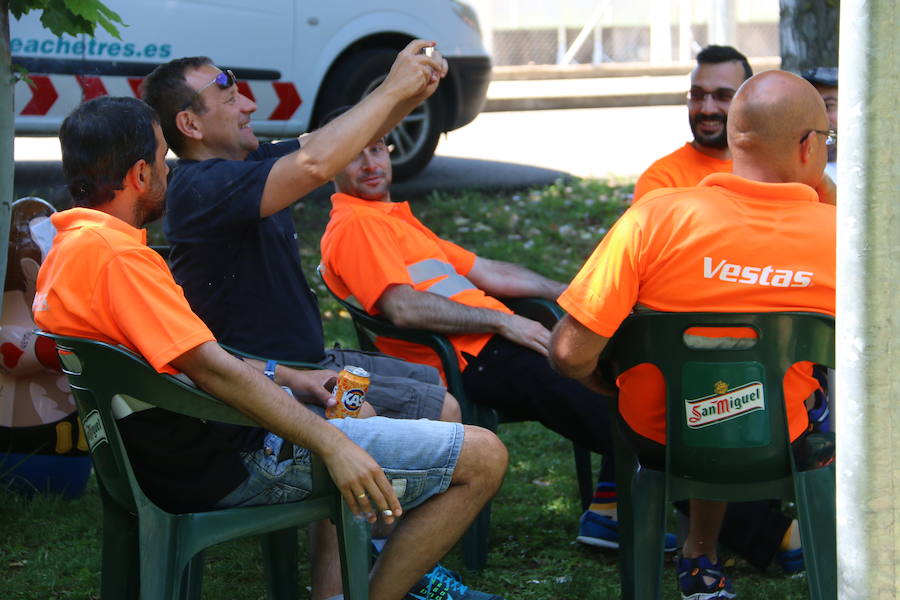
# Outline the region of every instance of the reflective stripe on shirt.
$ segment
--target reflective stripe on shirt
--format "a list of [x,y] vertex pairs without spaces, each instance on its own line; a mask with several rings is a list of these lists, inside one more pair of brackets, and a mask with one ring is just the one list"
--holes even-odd
[[426,259],[407,266],[408,274],[415,285],[442,276],[446,277],[426,287],[425,291],[448,298],[466,290],[477,289],[475,285],[465,277],[457,273],[453,266],[448,263],[435,259]]

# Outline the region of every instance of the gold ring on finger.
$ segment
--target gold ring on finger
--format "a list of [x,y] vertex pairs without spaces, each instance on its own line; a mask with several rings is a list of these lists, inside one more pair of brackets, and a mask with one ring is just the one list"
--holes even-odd
[[358,499],[362,499],[366,497],[368,495],[364,492],[356,496]]

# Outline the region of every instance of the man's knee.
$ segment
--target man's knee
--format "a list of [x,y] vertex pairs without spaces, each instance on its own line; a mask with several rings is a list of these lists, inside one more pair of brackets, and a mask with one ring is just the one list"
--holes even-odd
[[477,426],[469,425],[464,425],[465,438],[463,444],[454,474],[454,480],[461,483],[478,481],[498,487],[506,471],[508,460],[508,453],[504,444],[493,432]]
[[461,409],[458,402],[454,396],[446,391],[439,419],[446,422],[461,422]]

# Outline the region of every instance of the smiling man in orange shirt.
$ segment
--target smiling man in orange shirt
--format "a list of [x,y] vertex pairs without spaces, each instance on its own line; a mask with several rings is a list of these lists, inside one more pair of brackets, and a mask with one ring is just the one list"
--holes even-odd
[[754,74],[747,58],[733,47],[710,45],[699,53],[696,58],[697,63],[691,73],[687,104],[689,123],[694,139],[677,150],[657,160],[638,179],[634,192],[634,202],[651,190],[669,187],[683,187],[696,185],[707,175],[717,172],[731,172],[732,165],[726,133],[728,111],[733,97],[740,85]]

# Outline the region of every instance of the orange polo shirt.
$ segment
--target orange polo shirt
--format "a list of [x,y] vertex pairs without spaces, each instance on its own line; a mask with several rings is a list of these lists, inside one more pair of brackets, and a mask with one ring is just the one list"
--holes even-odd
[[146,230],[138,229],[107,213],[87,208],[74,208],[51,215],[51,221],[58,231],[52,247],[39,272],[33,308],[35,321],[40,328],[52,333],[88,338],[126,347],[140,354],[159,372],[176,373],[168,363],[185,352],[215,338],[206,326],[193,312],[161,256],[146,245]]
[[[799,183],[770,184],[751,181],[729,174],[720,173],[707,176],[696,188],[664,189],[655,191],[628,210],[612,228],[559,299],[559,304],[583,325],[602,337],[611,337],[635,305],[666,312],[750,312],[805,311],[835,314],[835,206],[820,203],[813,188]],[[664,382],[656,366],[640,365],[619,376],[620,412],[633,431],[665,444],[665,415]],[[784,381],[790,434],[793,440],[807,428],[808,420],[803,401],[817,386],[809,363],[798,363],[787,374]]]
[[[486,294],[465,277],[476,261],[476,255],[453,243],[439,238],[413,215],[408,203],[369,201],[338,193],[332,196],[332,209],[329,222],[321,241],[321,251],[325,282],[341,298],[357,304],[371,314],[379,314],[377,302],[390,285],[409,284],[417,291],[433,293],[469,306],[511,312],[504,304]],[[420,345],[379,337],[375,342],[382,352],[411,361],[435,366],[443,373],[438,356],[430,349]],[[461,370],[467,365],[463,352],[476,357],[493,334],[487,333],[472,333],[447,336],[455,348]]]
[[732,169],[732,161],[715,158],[707,155],[697,150],[689,142],[677,150],[655,161],[639,178],[635,186],[632,202],[636,202],[648,192],[659,188],[680,187],[694,187],[705,177],[710,174],[719,172],[730,173]]

